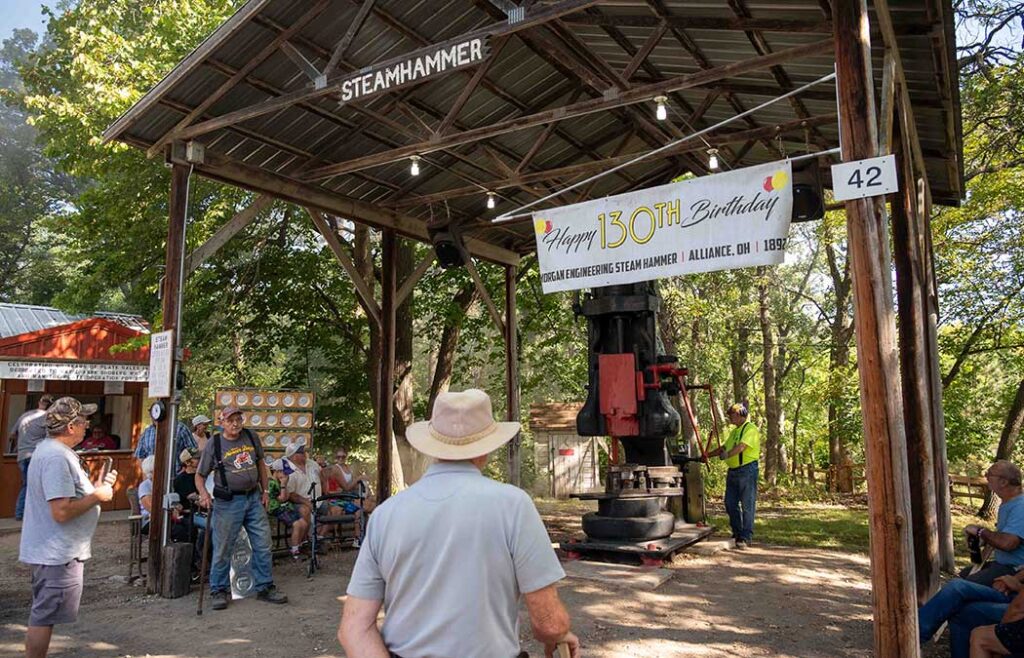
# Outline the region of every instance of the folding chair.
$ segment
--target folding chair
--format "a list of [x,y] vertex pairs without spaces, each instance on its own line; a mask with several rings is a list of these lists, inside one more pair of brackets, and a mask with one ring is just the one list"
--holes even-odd
[[[313,511],[311,515],[310,540],[310,558],[308,566],[308,576],[311,577],[319,568],[318,544],[324,539],[318,537],[318,526],[332,526],[339,528],[350,525],[355,529],[355,524],[359,523],[359,537],[365,537],[366,517],[364,503],[368,493],[364,482],[359,482],[356,492],[351,493],[347,492],[329,493],[312,499]],[[356,504],[359,509],[358,515],[355,513],[330,516],[321,511],[327,502],[348,500]]]

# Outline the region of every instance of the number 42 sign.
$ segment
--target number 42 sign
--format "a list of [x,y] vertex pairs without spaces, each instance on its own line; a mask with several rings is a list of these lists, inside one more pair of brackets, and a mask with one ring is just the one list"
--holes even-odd
[[834,197],[835,201],[842,201],[888,194],[898,191],[895,154],[880,157],[832,165],[832,177]]

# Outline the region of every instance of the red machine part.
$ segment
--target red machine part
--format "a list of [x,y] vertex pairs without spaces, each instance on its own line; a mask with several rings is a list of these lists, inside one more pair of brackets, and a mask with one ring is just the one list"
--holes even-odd
[[598,359],[600,412],[605,417],[607,433],[612,437],[639,435],[638,402],[638,392],[636,387],[637,375],[635,356],[631,352],[622,354],[599,354]]

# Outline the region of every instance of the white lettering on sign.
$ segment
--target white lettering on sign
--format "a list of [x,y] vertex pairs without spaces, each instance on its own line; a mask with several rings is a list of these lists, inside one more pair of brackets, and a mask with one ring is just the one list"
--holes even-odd
[[149,367],[143,364],[121,363],[94,363],[60,362],[18,360],[20,361],[0,361],[0,379],[43,380],[122,382],[140,382],[148,380]]
[[834,165],[831,169],[832,173],[834,200],[843,201],[889,194],[899,190],[896,168],[895,155],[888,155],[879,157]]
[[386,92],[396,88],[414,83],[426,78],[482,62],[490,54],[483,38],[474,38],[454,45],[441,47],[431,53],[410,58],[376,70],[364,69],[340,81],[341,102],[345,103]]
[[635,282],[684,274],[782,263],[792,215],[792,172],[789,160],[712,175],[554,209],[539,211],[533,214],[544,293]]

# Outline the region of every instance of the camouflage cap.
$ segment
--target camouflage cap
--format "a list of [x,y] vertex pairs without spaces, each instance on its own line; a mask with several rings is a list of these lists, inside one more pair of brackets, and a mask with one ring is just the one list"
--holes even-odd
[[735,413],[745,418],[748,414],[748,409],[744,403],[738,402],[733,404],[728,408],[727,413],[731,414]]
[[66,431],[68,426],[78,418],[85,418],[97,412],[97,404],[84,404],[72,397],[62,397],[51,404],[47,410],[45,421],[48,434],[60,434]]

